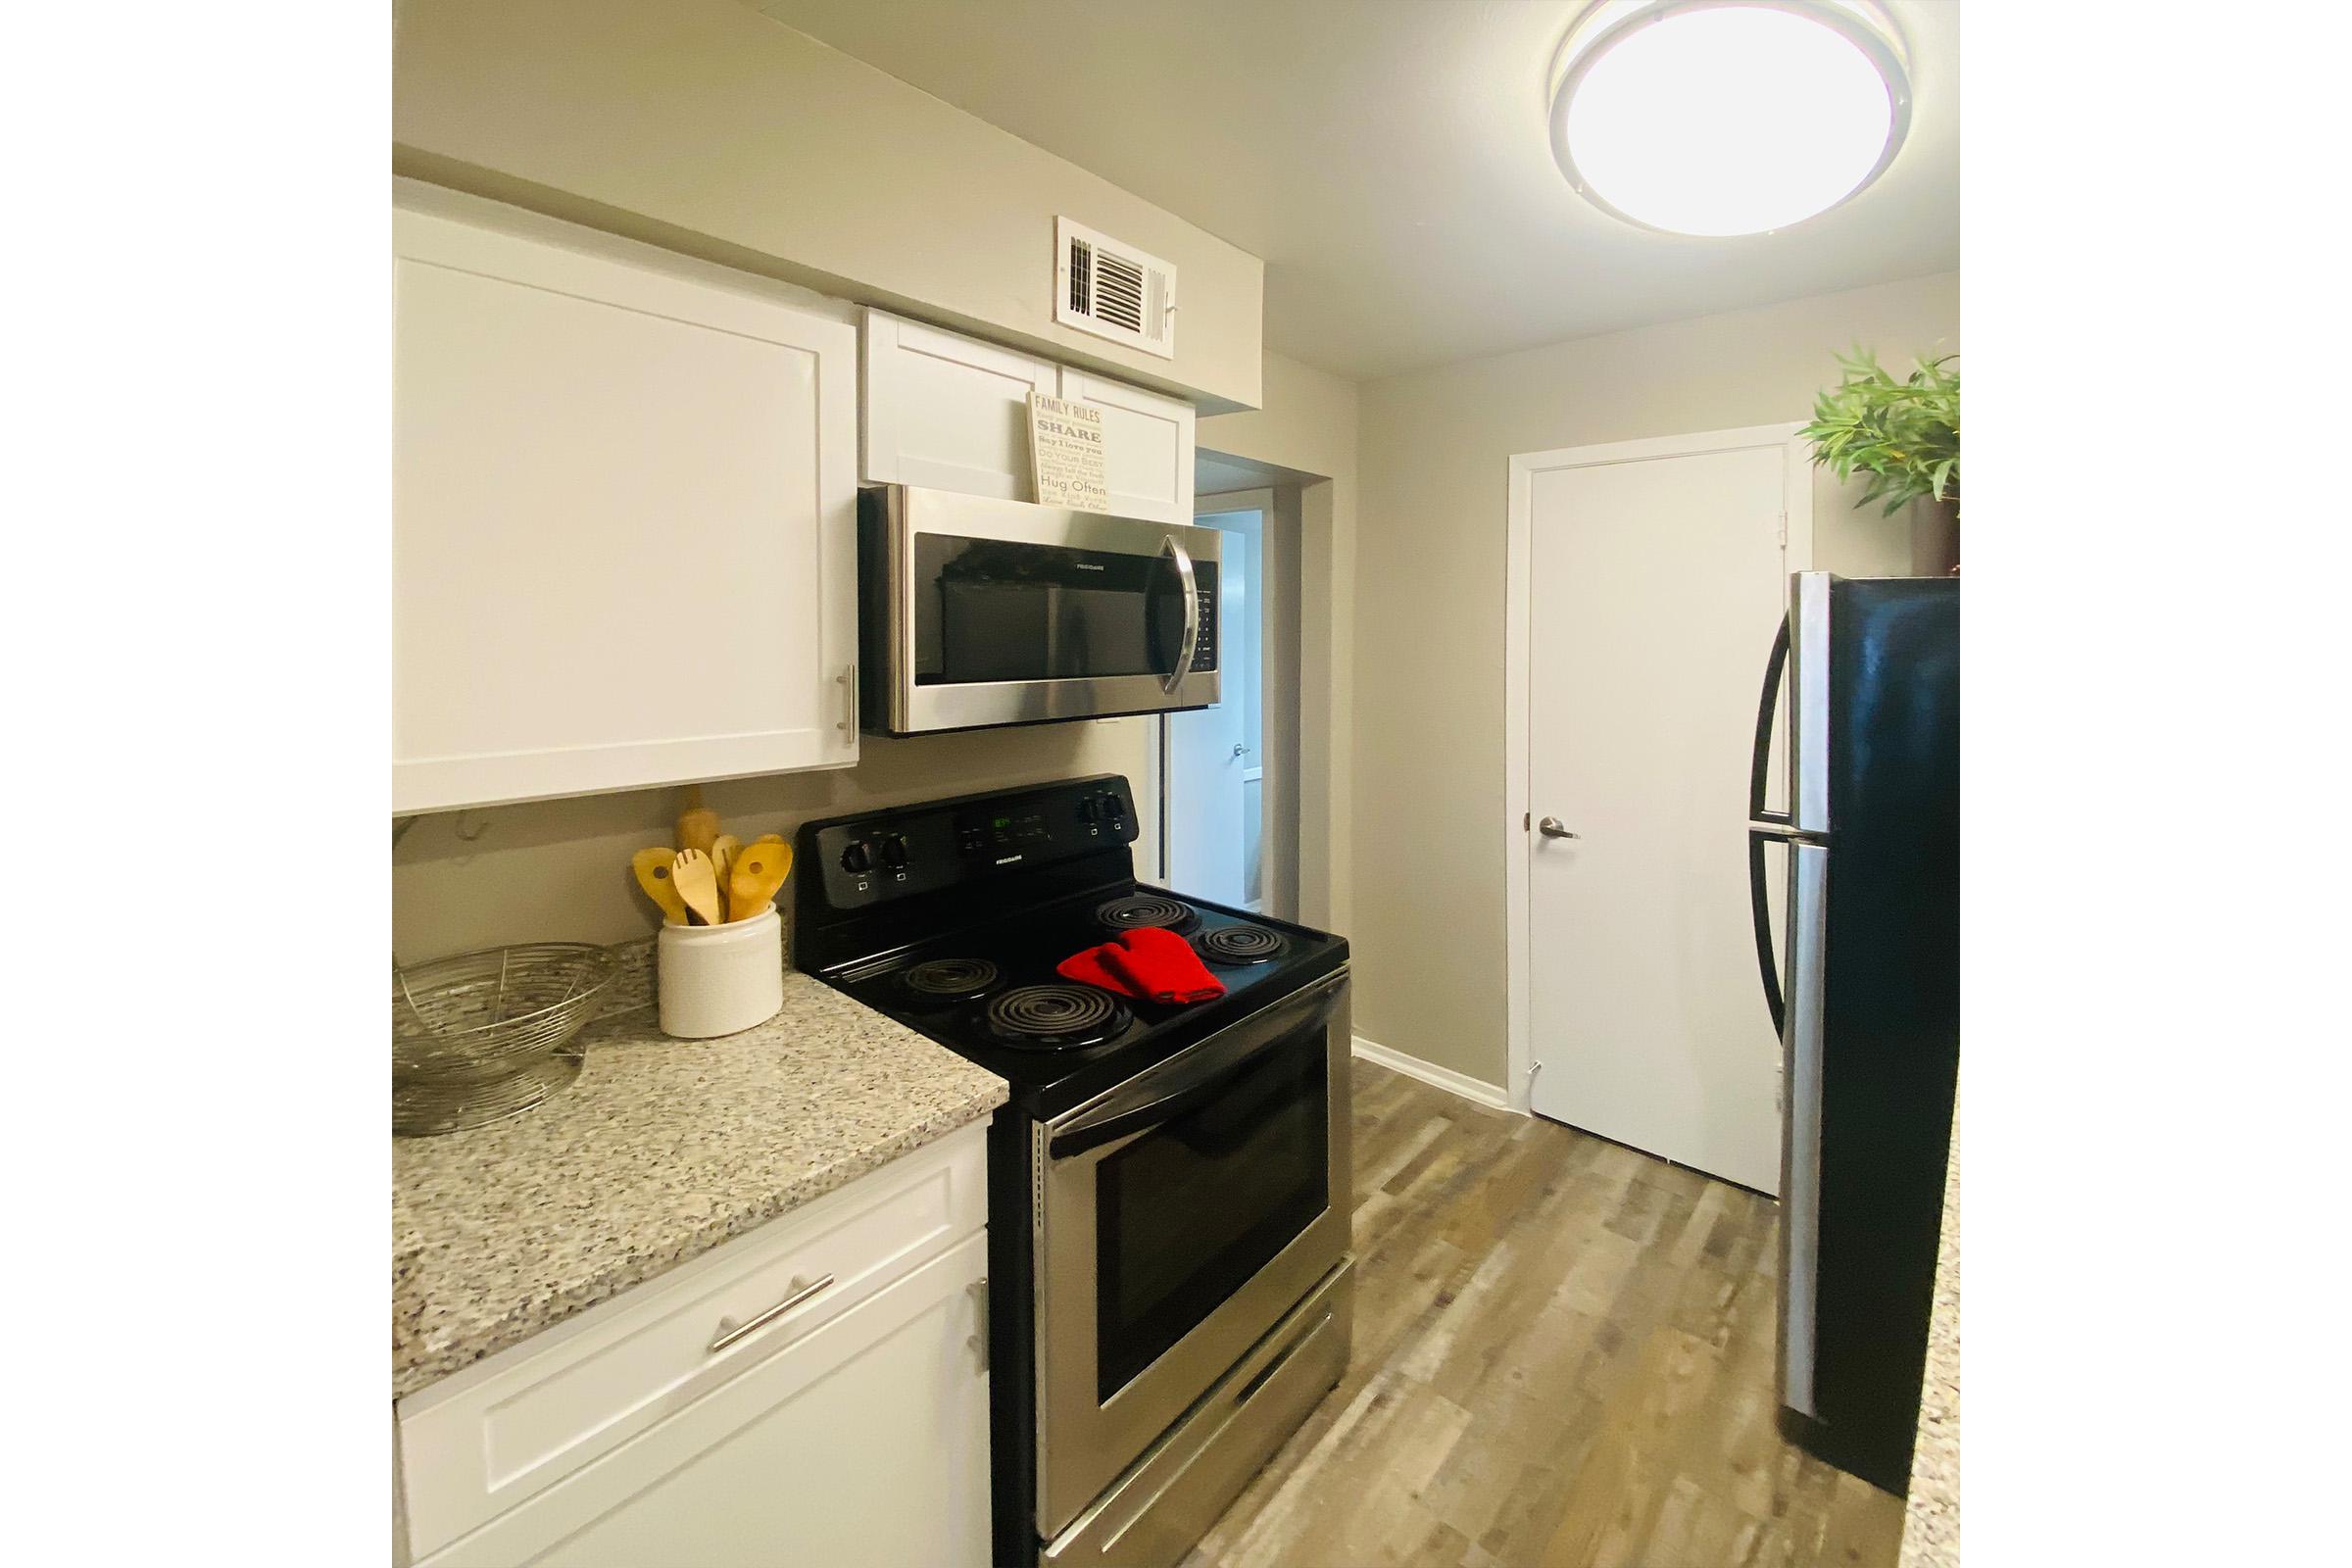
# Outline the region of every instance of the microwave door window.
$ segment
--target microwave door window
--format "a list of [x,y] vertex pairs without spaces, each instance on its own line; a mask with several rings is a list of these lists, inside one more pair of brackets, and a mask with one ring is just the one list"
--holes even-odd
[[1018,584],[950,579],[939,584],[942,597],[940,679],[957,683],[1040,679],[1036,672],[1051,637],[1051,612],[1047,595]]
[[1051,680],[1156,673],[1172,666],[1173,641],[1160,653],[1152,560],[1121,554],[918,534],[915,549],[917,684],[956,684]]

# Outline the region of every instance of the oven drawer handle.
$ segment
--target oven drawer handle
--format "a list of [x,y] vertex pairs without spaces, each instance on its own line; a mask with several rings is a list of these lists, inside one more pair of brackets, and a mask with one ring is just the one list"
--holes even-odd
[[[1260,1062],[1264,1052],[1253,1051],[1207,1078],[1129,1110],[1052,1137],[1048,1145],[1048,1157],[1057,1159],[1074,1156],[1169,1121],[1221,1093],[1235,1076]],[[1336,978],[1304,994],[1304,1000],[1318,1004],[1325,1012],[1342,980]]]
[[1327,1311],[1316,1323],[1297,1336],[1249,1380],[1233,1398],[1235,1405],[1247,1404],[1306,1344],[1310,1339],[1332,1323],[1334,1314]]

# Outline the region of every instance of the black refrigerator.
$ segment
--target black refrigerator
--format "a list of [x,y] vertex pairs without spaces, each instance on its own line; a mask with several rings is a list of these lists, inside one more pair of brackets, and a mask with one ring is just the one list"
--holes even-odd
[[[1825,1460],[1893,1494],[1906,1491],[1920,1399],[1958,1064],[1959,988],[1959,581],[1934,578],[1850,579],[1813,571],[1792,576],[1788,614],[1768,659],[1750,780],[1749,872],[1764,993],[1784,1048],[1778,1384],[1783,1432]],[[1767,849],[1786,848],[1785,942],[1776,953],[1769,908]],[[1780,703],[1786,702],[1788,777],[1784,806],[1770,805],[1768,763]]]

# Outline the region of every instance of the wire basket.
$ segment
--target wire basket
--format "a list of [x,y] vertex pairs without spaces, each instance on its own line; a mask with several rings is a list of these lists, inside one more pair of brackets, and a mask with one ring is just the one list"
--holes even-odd
[[393,998],[394,1131],[406,1134],[448,1132],[500,1119],[532,1107],[578,1075],[581,1054],[564,1048],[594,1018],[618,969],[617,956],[608,948],[587,944],[544,943],[486,950],[394,971]]

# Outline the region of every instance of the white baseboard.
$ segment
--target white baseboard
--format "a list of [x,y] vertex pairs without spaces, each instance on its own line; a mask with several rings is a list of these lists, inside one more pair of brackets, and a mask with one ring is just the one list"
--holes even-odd
[[1501,1088],[1459,1072],[1439,1066],[1382,1046],[1356,1034],[1352,1039],[1352,1054],[1481,1105],[1508,1111],[1516,1110]]

